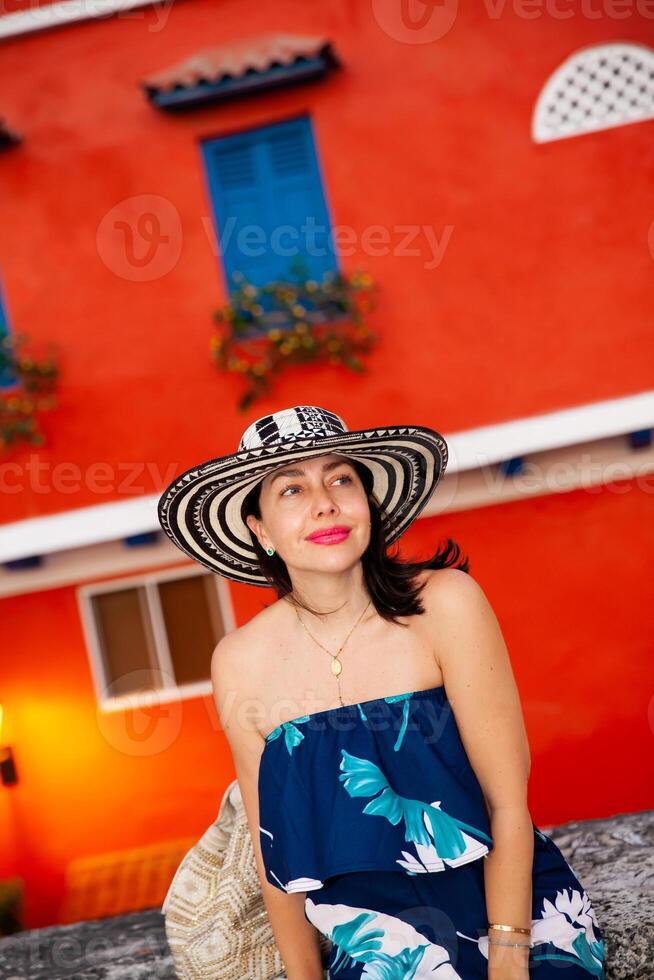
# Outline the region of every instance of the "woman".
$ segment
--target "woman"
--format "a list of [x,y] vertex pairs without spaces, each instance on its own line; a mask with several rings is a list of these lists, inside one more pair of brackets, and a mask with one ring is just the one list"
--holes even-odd
[[244,433],[236,453],[201,464],[179,476],[160,499],[159,515],[163,528],[183,551],[228,578],[274,588],[278,599],[218,643],[210,664],[215,704],[232,753],[251,833],[266,908],[289,980],[319,980],[324,976],[317,933],[330,937],[329,978],[403,980],[426,977],[500,980],[557,979],[579,980],[605,976],[604,939],[587,894],[558,848],[532,822],[526,802],[530,757],[519,697],[506,647],[495,614],[453,541],[425,562],[407,563],[387,551],[424,508],[447,466],[447,446],[441,434],[421,426],[390,426],[349,432],[339,416],[316,406],[297,406],[257,420]]

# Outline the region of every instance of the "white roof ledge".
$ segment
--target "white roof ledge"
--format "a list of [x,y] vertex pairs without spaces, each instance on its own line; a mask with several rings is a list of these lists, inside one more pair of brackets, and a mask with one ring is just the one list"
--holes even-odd
[[59,1],[23,11],[6,14],[0,18],[0,40],[28,34],[36,31],[109,16],[136,8],[155,5],[156,0],[61,0]]
[[545,414],[526,417],[463,431],[446,438],[452,445],[456,459],[452,469],[460,471],[479,467],[515,457],[590,442],[652,427],[654,423],[654,391],[647,391],[640,394],[578,406]]

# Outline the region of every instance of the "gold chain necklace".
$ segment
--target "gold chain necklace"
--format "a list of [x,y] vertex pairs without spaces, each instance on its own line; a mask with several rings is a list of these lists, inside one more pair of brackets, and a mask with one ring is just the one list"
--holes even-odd
[[344,705],[341,695],[340,688],[340,675],[342,671],[342,664],[339,657],[349,637],[364,615],[371,603],[372,599],[370,599],[364,608],[362,612],[348,633],[336,654],[334,654],[315,638],[308,629],[302,620],[296,607],[293,605],[300,623],[311,639],[332,657],[331,667],[332,673],[336,676],[339,690],[338,694],[341,705]]

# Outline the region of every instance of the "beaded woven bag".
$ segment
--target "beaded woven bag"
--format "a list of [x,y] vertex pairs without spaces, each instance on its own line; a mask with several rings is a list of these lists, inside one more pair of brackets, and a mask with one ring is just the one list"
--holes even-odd
[[[226,789],[215,821],[183,858],[174,876],[161,908],[165,918],[165,930],[177,977],[181,980],[276,980],[284,977],[284,968],[263,900],[250,832],[238,783],[235,779]],[[320,950],[324,964],[332,942],[319,933]]]

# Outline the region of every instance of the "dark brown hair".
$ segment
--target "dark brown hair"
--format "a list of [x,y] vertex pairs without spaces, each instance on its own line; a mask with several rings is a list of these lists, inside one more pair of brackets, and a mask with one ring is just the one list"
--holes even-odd
[[[469,559],[463,555],[457,543],[448,537],[431,558],[416,562],[400,559],[399,554],[389,555],[384,532],[388,522],[388,516],[372,492],[373,482],[371,471],[352,457],[348,461],[357,472],[367,495],[371,519],[370,542],[361,558],[365,582],[373,603],[380,616],[399,625],[396,618],[425,613],[419,595],[424,585],[414,580],[421,570],[456,567],[465,572],[469,572]],[[278,599],[286,597],[300,607],[312,613],[317,612],[305,605],[293,594],[291,581],[285,562],[277,553],[270,557],[261,546],[256,535],[250,529],[253,545],[263,574],[276,591]],[[243,521],[249,513],[261,520],[260,497],[262,481],[258,482],[244,500],[242,508]]]

